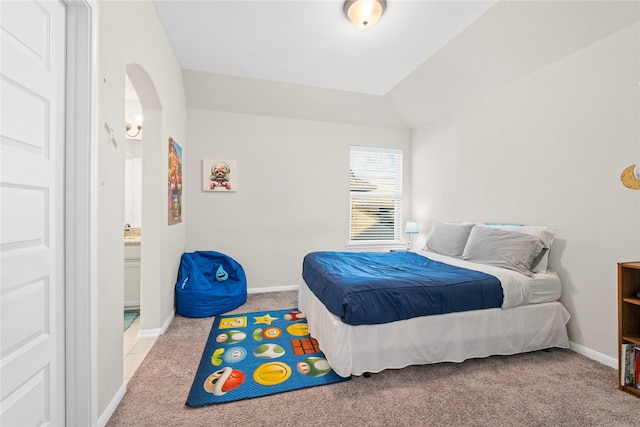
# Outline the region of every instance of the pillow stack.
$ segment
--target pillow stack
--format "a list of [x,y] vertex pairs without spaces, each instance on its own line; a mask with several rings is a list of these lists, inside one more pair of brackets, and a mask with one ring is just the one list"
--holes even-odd
[[425,245],[425,249],[436,253],[457,258],[461,258],[470,233],[475,224],[471,223],[461,224],[437,223],[433,225],[430,233],[427,238]]
[[556,232],[555,228],[544,226],[530,226],[509,224],[477,223],[435,223],[428,236],[424,249],[439,254],[454,257],[473,262],[505,268],[530,276],[534,273],[541,273],[546,272],[548,268],[549,252]]

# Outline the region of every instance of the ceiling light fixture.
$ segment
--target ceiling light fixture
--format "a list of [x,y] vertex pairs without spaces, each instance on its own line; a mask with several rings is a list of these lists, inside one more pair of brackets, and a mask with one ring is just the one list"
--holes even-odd
[[387,1],[385,0],[346,0],[343,7],[343,10],[345,14],[354,25],[365,28],[372,26],[378,21],[386,9]]

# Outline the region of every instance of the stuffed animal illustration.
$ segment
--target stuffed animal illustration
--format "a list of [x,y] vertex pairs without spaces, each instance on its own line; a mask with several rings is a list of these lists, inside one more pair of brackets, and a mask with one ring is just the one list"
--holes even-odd
[[211,166],[210,185],[210,189],[214,189],[217,187],[223,187],[230,191],[231,187],[229,182],[231,170],[229,165],[225,162],[220,161],[215,163]]

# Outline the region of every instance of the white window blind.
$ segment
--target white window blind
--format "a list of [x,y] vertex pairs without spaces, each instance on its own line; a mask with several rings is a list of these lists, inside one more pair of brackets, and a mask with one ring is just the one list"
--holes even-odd
[[395,149],[387,149],[364,147],[351,147],[350,212],[350,242],[389,242],[401,240],[401,223],[402,177],[402,151]]

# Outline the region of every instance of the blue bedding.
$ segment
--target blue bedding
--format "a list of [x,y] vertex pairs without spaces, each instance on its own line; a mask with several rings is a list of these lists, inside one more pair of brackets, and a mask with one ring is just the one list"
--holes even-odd
[[495,277],[485,273],[444,264],[411,252],[313,252],[305,256],[303,263],[303,278],[309,288],[328,310],[347,324],[356,325],[386,323],[420,316],[501,307],[503,299],[503,291],[499,280]]

